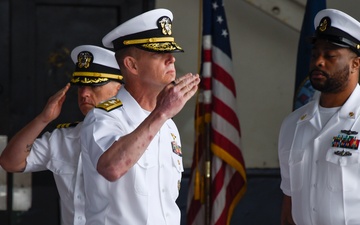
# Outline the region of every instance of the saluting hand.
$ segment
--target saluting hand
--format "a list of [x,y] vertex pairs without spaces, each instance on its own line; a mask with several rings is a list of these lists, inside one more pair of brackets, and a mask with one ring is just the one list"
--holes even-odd
[[193,75],[192,73],[188,73],[172,82],[168,85],[161,91],[157,97],[157,104],[155,109],[161,110],[165,114],[167,118],[171,118],[175,116],[184,106],[187,101],[195,94],[198,89],[198,84],[200,83],[200,79],[198,74]]
[[67,83],[65,87],[60,90],[48,99],[47,103],[44,108],[40,115],[38,117],[45,123],[49,123],[55,119],[60,115],[61,109],[66,97],[66,94],[70,87],[70,83]]

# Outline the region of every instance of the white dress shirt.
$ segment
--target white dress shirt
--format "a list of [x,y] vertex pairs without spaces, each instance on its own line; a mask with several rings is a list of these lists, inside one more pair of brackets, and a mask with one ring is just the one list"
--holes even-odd
[[[282,179],[281,184],[281,188],[284,194],[292,198],[292,213],[294,221],[298,225],[356,225],[360,224],[360,157],[359,150],[333,146],[334,137],[346,135],[342,130],[348,130],[360,132],[360,88],[357,84],[356,88],[343,106],[339,110],[332,112],[335,114],[323,125],[319,111],[319,97],[290,114],[284,121],[281,128],[279,139],[279,154],[281,174]],[[341,151],[352,153],[348,156],[338,155]],[[350,134],[349,136],[360,138],[360,134]]]
[[61,221],[62,225],[85,225],[85,212],[84,214],[85,201],[82,170],[80,155],[80,138],[81,122],[75,127],[62,128],[56,129],[50,133],[48,132],[44,133],[40,138],[36,139],[26,160],[27,164],[24,172],[32,172],[48,170],[52,171],[60,197]]
[[113,143],[123,136],[131,132],[148,116],[149,112],[145,112],[123,87],[116,96],[124,105],[109,112],[101,109],[95,109],[89,112],[84,121],[81,134],[82,155],[86,197],[86,211],[87,225],[180,225],[180,211],[175,201],[178,196],[183,167],[181,154],[175,152],[171,147],[175,144],[181,146],[178,130],[172,120],[168,120],[153,139],[139,160],[128,172],[115,182],[110,182],[98,173],[96,169],[99,158]]

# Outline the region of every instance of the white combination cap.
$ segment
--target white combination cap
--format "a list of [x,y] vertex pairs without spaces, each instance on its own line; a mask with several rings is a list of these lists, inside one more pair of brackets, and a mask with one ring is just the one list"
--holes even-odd
[[166,9],[155,9],[137,16],[123,23],[108,33],[102,40],[104,46],[113,49],[116,51],[131,46],[135,46],[147,51],[158,52],[183,52],[182,48],[176,44],[173,36],[172,25],[173,16],[172,12]]
[[71,81],[72,84],[83,85],[102,85],[108,83],[110,80],[114,80],[123,83],[123,77],[117,62],[115,58],[114,52],[97,46],[89,45],[82,45],[73,49],[71,53],[71,57],[76,66]]
[[313,42],[317,39],[325,39],[343,47],[348,47],[352,50],[357,54],[360,55],[360,22],[355,19],[347,14],[341,11],[334,9],[325,9],[318,12],[314,20],[314,25],[316,30],[315,35],[313,38]]

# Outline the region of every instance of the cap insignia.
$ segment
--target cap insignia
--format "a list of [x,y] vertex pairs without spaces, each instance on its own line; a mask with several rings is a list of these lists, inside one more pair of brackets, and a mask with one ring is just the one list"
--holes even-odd
[[77,66],[80,68],[87,68],[89,67],[91,62],[93,61],[93,57],[92,53],[91,53],[87,51],[83,51],[78,54],[78,61]]
[[319,30],[322,32],[324,32],[330,24],[331,21],[329,17],[324,17],[320,22],[319,26]]
[[158,23],[158,27],[161,29],[163,34],[166,35],[172,35],[172,23],[170,18],[165,16],[160,18],[159,17]]

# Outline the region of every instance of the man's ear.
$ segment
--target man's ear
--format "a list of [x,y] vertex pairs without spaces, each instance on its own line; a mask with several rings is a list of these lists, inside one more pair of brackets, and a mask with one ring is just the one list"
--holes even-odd
[[355,57],[352,61],[352,66],[351,70],[352,72],[355,68],[355,70],[359,70],[360,64],[360,57],[358,56],[359,57]]
[[131,73],[136,74],[137,74],[137,66],[135,58],[134,58],[130,56],[126,56],[124,59],[124,65],[128,71],[129,70]]
[[119,91],[122,85],[120,84],[122,83],[117,82],[118,84],[116,86],[116,90]]

